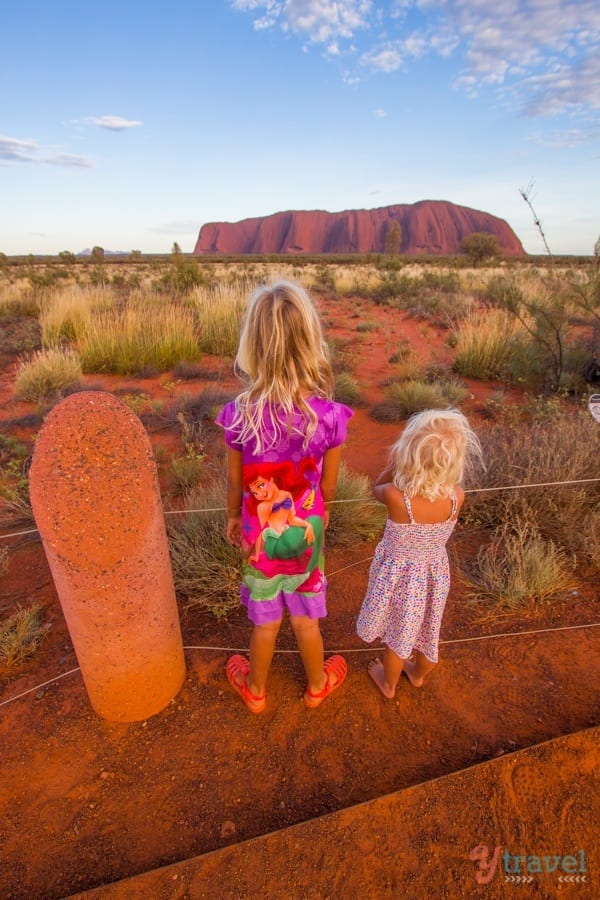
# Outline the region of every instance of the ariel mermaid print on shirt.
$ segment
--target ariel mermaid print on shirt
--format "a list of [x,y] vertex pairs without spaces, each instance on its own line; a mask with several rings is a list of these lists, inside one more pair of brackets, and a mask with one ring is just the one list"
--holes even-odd
[[253,596],[269,597],[280,591],[313,591],[320,588],[322,582],[323,516],[324,507],[318,488],[319,474],[315,459],[307,458],[296,464],[287,461],[275,463],[259,462],[243,465],[244,506],[242,548],[246,555],[245,583],[250,587]]

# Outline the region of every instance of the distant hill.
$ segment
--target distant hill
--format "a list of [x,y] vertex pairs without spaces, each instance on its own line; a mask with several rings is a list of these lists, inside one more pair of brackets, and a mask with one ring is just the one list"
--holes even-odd
[[412,204],[402,204],[367,210],[349,210],[334,213],[320,210],[279,212],[268,216],[247,219],[237,222],[215,222],[202,225],[193,253],[200,255],[221,254],[318,254],[385,253],[395,243],[394,252],[410,255],[450,255],[459,253],[462,239],[473,233],[487,233],[495,236],[503,254],[507,256],[524,256],[525,252],[520,241],[506,221],[488,213],[444,201],[425,200]]

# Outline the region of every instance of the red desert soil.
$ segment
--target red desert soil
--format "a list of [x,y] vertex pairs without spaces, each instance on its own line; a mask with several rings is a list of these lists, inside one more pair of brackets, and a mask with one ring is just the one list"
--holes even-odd
[[[524,896],[600,897],[597,783],[600,657],[599,629],[546,630],[598,621],[597,587],[587,581],[569,603],[488,623],[477,621],[455,577],[443,627],[440,666],[422,691],[402,681],[395,701],[385,701],[366,674],[367,661],[378,654],[355,637],[354,624],[366,584],[373,543],[328,551],[329,617],[322,623],[326,650],[344,652],[350,666],[346,685],[315,712],[302,705],[303,673],[289,628],[283,628],[269,686],[267,712],[252,717],[227,686],[223,667],[231,651],[246,649],[250,630],[241,612],[222,625],[196,610],[181,615],[188,674],[182,689],[164,711],[146,721],[124,725],[101,720],[90,707],[41,545],[35,535],[10,539],[9,570],[2,580],[2,613],[35,600],[44,606],[54,625],[35,656],[17,671],[6,674],[1,685],[0,894],[3,900],[50,900],[89,891],[97,897],[369,897],[410,895],[416,897]],[[350,302],[337,302],[327,329],[330,337],[354,338],[360,359],[356,369],[366,406],[355,412],[344,457],[350,467],[374,477],[399,429],[376,424],[367,409],[382,398],[381,384],[389,374],[389,347],[403,335],[427,358],[444,359],[443,334],[384,309],[369,311],[369,320],[380,316],[382,329],[358,336]],[[531,857],[585,855],[587,882],[562,882],[556,872],[537,874],[527,885],[508,883],[500,869],[488,885],[477,885],[471,851],[477,844]],[[174,394],[199,392],[208,385],[201,380],[173,385],[168,379],[89,378],[86,384],[112,391],[137,389],[168,402]],[[4,431],[24,440],[33,429],[8,423],[35,410],[12,399],[13,366],[0,380],[0,418]],[[494,385],[478,385],[464,411],[476,419]],[[173,435],[149,428],[152,444],[174,450]],[[452,540],[455,554],[468,549],[469,535],[461,532]],[[236,386],[227,369],[223,368],[219,389],[234,392]],[[214,436],[213,454],[223,453],[219,436]]]

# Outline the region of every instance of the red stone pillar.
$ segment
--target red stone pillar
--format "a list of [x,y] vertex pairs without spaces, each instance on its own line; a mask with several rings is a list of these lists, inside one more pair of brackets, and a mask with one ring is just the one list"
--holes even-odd
[[129,408],[109,393],[93,391],[70,395],[51,411],[39,433],[30,470],[30,493],[33,510],[91,704],[99,715],[111,721],[130,722],[143,720],[162,710],[179,691],[185,675],[185,664],[156,467],[149,439],[139,420]]

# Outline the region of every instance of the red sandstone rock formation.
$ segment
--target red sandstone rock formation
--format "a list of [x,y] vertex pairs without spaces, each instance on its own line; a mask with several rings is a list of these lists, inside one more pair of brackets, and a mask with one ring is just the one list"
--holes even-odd
[[401,230],[398,252],[409,255],[428,254],[449,255],[459,253],[461,240],[472,233],[487,233],[495,236],[503,254],[507,256],[525,256],[521,242],[505,221],[490,214],[444,201],[422,201],[414,204],[402,204],[369,210],[350,210],[334,213],[323,211],[288,211],[232,223],[224,222],[209,223],[202,226],[195,248],[194,254],[313,254],[384,253],[390,225],[396,220]]

